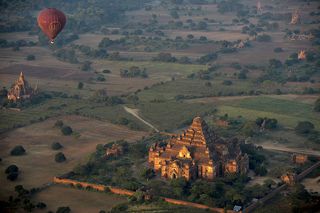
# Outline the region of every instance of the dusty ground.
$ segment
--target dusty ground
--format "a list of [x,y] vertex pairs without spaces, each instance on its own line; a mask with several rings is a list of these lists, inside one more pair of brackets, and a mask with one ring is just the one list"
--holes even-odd
[[12,75],[17,77],[20,73],[21,72],[23,72],[26,76],[27,77],[36,77],[40,79],[50,79],[69,80],[83,80],[81,81],[88,80],[91,76],[92,78],[93,74],[88,72],[81,72],[76,69],[68,68],[64,68],[60,67],[56,68],[43,66],[37,66],[29,65],[15,64],[17,65],[13,65],[0,69],[0,76],[8,74]]
[[[125,197],[115,195],[96,192],[92,192],[84,190],[80,190],[57,185],[56,185],[49,188],[44,191],[37,194],[34,198],[34,200],[44,202],[47,206],[46,210],[55,211],[58,207],[63,206],[69,206],[73,212],[78,213],[85,213],[94,212],[98,213],[101,209],[106,211],[110,209],[115,205],[126,201]],[[42,210],[38,212],[43,212]],[[59,198],[59,200],[56,199]]]
[[[0,182],[4,183],[0,193],[0,198],[7,198],[12,191],[15,185],[22,184],[27,188],[36,187],[51,181],[53,176],[60,175],[69,171],[75,166],[86,160],[90,153],[94,151],[97,144],[103,144],[115,140],[125,139],[132,142],[147,134],[144,132],[139,132],[130,130],[125,127],[115,125],[108,123],[82,117],[78,116],[66,116],[61,118],[65,124],[70,125],[76,133],[80,134],[80,137],[70,136],[62,136],[60,130],[53,127],[54,123],[57,119],[51,119],[25,127],[17,129],[1,136],[0,141],[0,155],[2,159],[0,166],[1,171],[5,170],[6,167],[12,164],[16,164],[21,169],[21,173],[18,179],[13,182],[6,180],[6,176],[1,172],[0,178]],[[67,161],[61,164],[54,162],[54,156],[58,151],[51,150],[51,144],[56,141],[60,142],[64,147],[61,151],[65,154]],[[26,150],[26,154],[22,156],[9,156],[10,150],[17,145],[22,145]]]
[[[40,66],[54,68],[74,69],[78,68],[78,65],[68,63],[60,61],[53,56],[52,55],[53,52],[47,48],[43,47],[33,46],[35,47],[21,47],[19,51],[14,51],[10,48],[0,48],[0,67],[3,68],[12,65],[19,64],[36,66]],[[26,58],[28,54],[33,54],[37,58],[33,61],[27,61]]]
[[315,192],[320,193],[320,175],[319,177],[313,178],[306,178],[301,182],[306,188],[309,192]]

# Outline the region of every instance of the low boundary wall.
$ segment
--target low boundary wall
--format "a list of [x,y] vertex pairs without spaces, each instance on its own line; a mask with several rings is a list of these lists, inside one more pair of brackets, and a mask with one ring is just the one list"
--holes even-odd
[[[85,182],[78,181],[65,178],[55,177],[53,179],[53,183],[67,185],[71,185],[75,187],[80,186],[83,188],[91,188],[98,191],[105,191],[110,190],[112,193],[120,195],[132,196],[135,192],[133,191],[128,190],[115,187],[98,184],[96,184]],[[175,199],[163,197],[161,197],[163,200],[169,203],[179,205],[202,209],[208,209],[212,211],[212,212],[221,213],[227,212],[228,213],[235,213],[235,211],[231,210],[224,211],[226,210],[222,208],[215,208],[211,207],[201,204]]]

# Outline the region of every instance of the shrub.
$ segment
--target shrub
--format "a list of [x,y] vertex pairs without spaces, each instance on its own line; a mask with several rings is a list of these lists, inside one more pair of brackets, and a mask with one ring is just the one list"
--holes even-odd
[[247,77],[246,73],[248,73],[244,70],[241,70],[238,75],[238,79],[246,79]]
[[30,61],[35,60],[35,56],[33,55],[28,55],[26,58],[26,60]]
[[314,111],[319,112],[320,112],[320,98],[318,98],[315,103],[314,106]]
[[224,80],[222,84],[224,85],[228,85],[226,86],[232,85],[232,81],[230,80]]
[[17,146],[16,146],[12,149],[10,154],[14,156],[19,156],[25,154],[26,151],[25,150],[23,147],[24,146],[19,145]]
[[280,47],[276,47],[276,49],[275,47],[273,51],[276,53],[283,52],[283,49]]
[[61,152],[57,153],[55,156],[55,160],[57,163],[61,163],[65,161],[66,161],[66,159],[65,155]]
[[141,173],[141,177],[142,177],[148,180],[154,177],[155,175],[155,174],[154,170],[150,168],[148,168],[144,169]]
[[42,209],[46,208],[46,204],[42,202],[39,202],[36,206],[37,208]]
[[105,77],[103,76],[98,76],[97,79],[97,81],[106,81]]
[[64,147],[58,142],[53,142],[51,146],[52,149],[54,150],[58,150]]
[[19,168],[15,165],[11,165],[7,167],[5,171],[6,174],[14,173],[18,173],[19,172]]
[[58,213],[70,213],[71,211],[70,207],[58,207],[57,211],[55,212]]
[[8,174],[7,177],[8,180],[13,181],[17,179],[18,177],[18,172],[15,172]]
[[64,121],[58,120],[57,120],[54,125],[55,127],[59,127],[60,128],[64,125],[63,122]]
[[266,34],[261,34],[263,35],[258,35],[257,37],[257,41],[262,42],[270,42],[271,40],[271,36]]
[[307,134],[311,132],[314,128],[314,126],[311,122],[307,121],[301,121],[303,122],[298,122],[297,126],[295,128],[295,132],[299,134]]
[[71,127],[69,126],[63,126],[61,129],[62,134],[65,135],[71,135],[73,131]]
[[79,82],[78,85],[78,89],[82,89],[84,85],[84,83],[83,82]]
[[92,62],[90,61],[84,61],[82,65],[81,66],[81,70],[84,71],[89,71],[93,68],[91,66]]
[[128,205],[126,204],[119,204],[115,206],[111,209],[110,213],[124,212],[125,211],[128,209]]

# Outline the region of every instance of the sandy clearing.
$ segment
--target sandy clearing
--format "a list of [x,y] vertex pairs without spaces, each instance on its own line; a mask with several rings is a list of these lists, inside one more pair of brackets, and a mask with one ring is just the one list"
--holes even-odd
[[[46,211],[50,210],[55,212],[58,207],[63,206],[68,206],[71,208],[72,212],[81,213],[95,212],[98,213],[101,209],[106,211],[111,209],[115,205],[126,201],[127,199],[124,197],[116,195],[103,193],[99,192],[92,192],[84,190],[80,190],[63,186],[54,185],[49,188],[39,193],[33,198],[35,201],[39,201],[44,202],[47,206]],[[34,211],[37,212],[44,212],[42,211]]]

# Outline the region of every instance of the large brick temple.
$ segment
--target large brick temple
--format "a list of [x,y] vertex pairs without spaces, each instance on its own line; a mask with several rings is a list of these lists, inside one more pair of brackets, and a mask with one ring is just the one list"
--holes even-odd
[[166,146],[163,146],[159,143],[154,144],[149,151],[149,164],[152,165],[155,171],[160,173],[162,177],[173,179],[183,177],[187,179],[187,180],[200,178],[208,180],[212,180],[216,177],[220,177],[230,173],[238,173],[243,174],[247,173],[249,166],[249,160],[247,155],[242,153],[240,149],[240,141],[236,138],[225,140],[217,136],[200,117],[196,117],[189,128],[179,135],[172,136],[167,142]]
[[19,77],[18,79],[12,86],[8,92],[7,96],[9,100],[15,101],[23,99],[28,99],[30,98],[37,93],[37,86],[34,90],[29,84],[28,81],[26,81],[24,76],[22,72],[21,72]]

